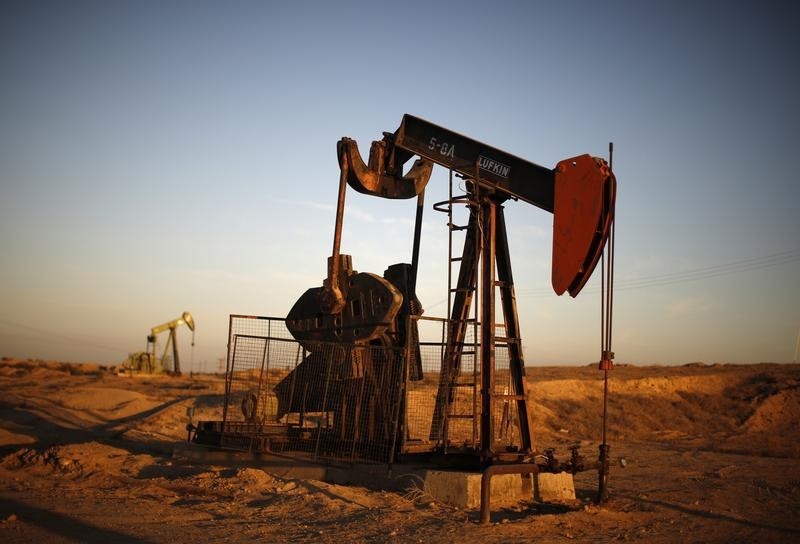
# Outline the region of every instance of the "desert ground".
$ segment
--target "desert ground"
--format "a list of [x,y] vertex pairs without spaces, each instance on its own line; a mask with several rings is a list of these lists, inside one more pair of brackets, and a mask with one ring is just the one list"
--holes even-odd
[[[195,407],[195,419],[220,419],[224,378],[215,375],[124,377],[101,365],[8,359],[0,360],[0,542],[461,542],[465,543],[518,542],[800,542],[800,365],[749,365],[617,366],[610,375],[609,434],[613,462],[608,503],[593,504],[597,473],[589,472],[575,476],[577,502],[563,505],[526,502],[494,509],[490,526],[479,526],[477,511],[463,511],[430,499],[421,489],[381,490],[281,477],[253,464],[196,464],[172,458],[174,447],[186,439],[187,408]],[[533,367],[527,369],[539,447],[561,448],[579,441],[588,457],[596,453],[600,430],[602,375],[595,367]]]

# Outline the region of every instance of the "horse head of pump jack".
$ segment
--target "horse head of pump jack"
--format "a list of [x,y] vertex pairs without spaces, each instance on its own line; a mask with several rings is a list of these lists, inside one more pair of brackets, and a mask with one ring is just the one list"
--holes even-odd
[[370,151],[368,164],[364,163],[355,141],[344,136],[336,145],[340,168],[347,171],[346,181],[354,189],[360,193],[392,199],[407,199],[415,197],[424,191],[432,172],[433,162],[423,159],[417,159],[405,176],[402,171],[404,165],[413,155],[395,148],[392,133],[387,133],[383,140],[373,141]]

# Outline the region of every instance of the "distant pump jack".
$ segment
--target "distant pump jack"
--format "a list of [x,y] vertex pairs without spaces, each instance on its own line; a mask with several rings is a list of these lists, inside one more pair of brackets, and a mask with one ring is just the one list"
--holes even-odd
[[[192,315],[186,310],[180,317],[171,321],[152,327],[150,333],[147,337],[147,344],[145,352],[131,353],[123,365],[123,369],[134,372],[149,374],[171,371],[163,366],[170,348],[172,348],[172,368],[171,373],[175,375],[181,375],[181,372],[176,330],[180,325],[186,325],[192,332],[192,346],[194,346],[194,340],[195,322]],[[156,354],[156,343],[158,334],[169,330],[169,336],[160,360]]]

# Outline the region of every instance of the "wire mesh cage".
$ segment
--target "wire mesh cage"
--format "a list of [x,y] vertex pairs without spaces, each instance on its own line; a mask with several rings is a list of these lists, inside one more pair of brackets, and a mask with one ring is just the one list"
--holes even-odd
[[395,444],[399,424],[404,362],[403,351],[392,347],[325,343],[300,343],[291,337],[283,319],[233,315],[230,320],[226,389],[221,440],[222,447],[260,451],[299,451],[318,457],[345,460],[364,460],[385,461]]
[[[477,450],[479,446],[480,388],[479,346],[476,340],[477,326],[469,327],[462,346],[448,346],[445,340],[448,321],[443,319],[419,318],[419,344],[406,347],[315,342],[300,344],[287,330],[284,318],[232,315],[230,319],[223,419],[219,431],[219,445],[224,448],[260,452],[296,453],[315,459],[349,462],[388,462],[396,455],[428,451]],[[495,443],[513,444],[517,437],[515,402],[493,402],[492,426]],[[509,394],[508,349],[499,344],[495,350],[495,395]]]

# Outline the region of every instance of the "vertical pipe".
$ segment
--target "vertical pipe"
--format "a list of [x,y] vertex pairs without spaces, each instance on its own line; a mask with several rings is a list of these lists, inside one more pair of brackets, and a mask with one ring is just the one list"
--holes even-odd
[[478,267],[484,248],[482,233],[484,222],[481,210],[480,163],[476,161],[474,167],[474,173],[472,186],[467,182],[467,189],[468,201],[471,200],[471,211],[475,219],[474,225],[467,232],[471,234],[475,241],[474,253],[475,257],[473,281],[475,302],[473,312],[473,336],[472,340],[473,362],[473,435],[477,434],[477,440],[473,443],[480,444],[480,448],[475,447],[481,455],[483,441],[481,437],[481,421],[479,421],[478,414],[483,402],[481,394],[481,388],[483,372],[483,354],[481,348],[481,333],[480,328],[482,307],[480,296],[483,291],[479,286]]
[[[605,502],[608,498],[608,479],[610,468],[610,447],[607,442],[608,402],[608,380],[614,354],[611,350],[612,334],[613,300],[614,258],[614,219],[612,215],[609,236],[601,257],[601,359],[600,366],[604,372],[603,386],[602,442],[600,446],[598,468],[598,502]],[[614,202],[610,199],[604,198],[604,204],[603,217],[614,212]],[[609,142],[609,167],[613,172],[613,142]],[[605,258],[608,254],[608,268],[605,267]],[[607,202],[609,207],[605,208]]]
[[[406,295],[403,302],[404,308],[402,314],[404,333],[402,339],[404,343],[402,353],[391,351],[389,357],[393,361],[399,360],[401,368],[392,374],[397,377],[394,381],[398,389],[395,399],[396,405],[392,407],[393,428],[389,456],[389,472],[391,470],[397,445],[397,432],[406,432],[407,420],[407,402],[409,375],[408,367],[412,359],[412,351],[419,348],[411,344],[414,337],[413,332],[418,325],[412,318],[412,309],[410,297],[415,296],[419,262],[419,254],[422,222],[424,209],[424,189],[418,194],[417,201],[414,238],[412,251],[411,278],[406,277],[405,286]],[[405,445],[405,435],[401,439],[401,450]],[[421,373],[424,373],[421,360],[418,362]],[[400,420],[402,415],[402,425]]]
[[538,466],[534,463],[527,463],[523,464],[514,464],[504,465],[502,464],[492,465],[484,469],[482,473],[481,482],[480,521],[480,525],[488,525],[490,520],[491,506],[490,502],[491,498],[491,479],[494,475],[505,474],[518,474],[521,476],[531,474],[538,475]]
[[[472,385],[472,398],[473,402],[472,411],[472,435],[473,445],[480,444],[480,432],[478,416],[481,401],[480,394],[481,356],[479,349],[480,345],[480,315],[481,307],[478,290],[477,268],[482,250],[481,227],[482,221],[479,217],[479,201],[478,185],[475,183],[475,202],[472,212],[475,217],[475,222],[468,231],[475,240],[475,246],[474,250],[475,260],[473,270],[472,284],[475,288],[475,302],[473,310],[472,329]],[[476,167],[476,180],[479,173]],[[465,318],[469,318],[468,309]]]
[[410,285],[410,293],[415,293],[417,281],[419,258],[421,230],[424,208],[424,201],[425,191],[424,189],[417,195],[417,203],[415,221],[415,227],[412,254],[412,275]]
[[223,433],[225,423],[227,420],[227,411],[230,400],[230,381],[232,372],[230,368],[231,362],[232,336],[232,331],[233,315],[229,315],[229,333],[227,345],[225,379],[225,401],[223,407]]
[[228,369],[226,373],[226,388],[225,403],[223,411],[223,422],[221,434],[221,445],[224,438],[228,420],[227,417],[228,407],[231,401],[232,384],[234,371],[233,362],[235,359],[237,345],[239,336],[235,334],[232,344],[233,344],[232,351],[230,347],[231,343],[229,340],[229,358]]
[[485,198],[481,204],[482,232],[483,243],[481,261],[481,283],[480,290],[481,312],[481,460],[486,464],[493,456],[493,444],[494,440],[493,429],[492,397],[494,392],[495,333],[494,328],[495,321],[494,290],[495,261],[496,257],[495,233],[496,204],[489,198]]
[[346,154],[341,154],[340,177],[332,254],[328,262],[327,278],[323,283],[323,290],[321,300],[322,309],[329,314],[335,314],[341,311],[345,303],[338,283],[339,279],[340,253],[341,237],[343,225],[343,217],[345,202],[347,179],[349,168]]
[[[453,302],[452,297],[452,252],[453,242],[452,238],[453,228],[453,170],[449,169],[448,210],[448,251],[446,267],[448,272],[447,287],[447,313],[446,315],[449,320],[447,325],[448,343],[453,336],[453,324],[451,315]],[[460,269],[464,265],[462,259]],[[453,348],[448,344],[448,348]]]
[[268,339],[266,354],[266,363],[267,385],[271,384],[270,383],[270,378],[269,374],[270,372],[271,350],[271,343],[272,339],[271,334],[271,327],[272,319],[269,319],[267,323],[268,327],[267,335]]
[[[440,380],[436,403],[432,420],[438,428],[435,438],[442,442],[444,451],[446,455],[449,442],[449,420],[448,416],[452,393],[451,383],[454,379],[454,365],[460,365],[460,359],[454,358],[455,345],[453,340],[457,327],[453,320],[452,312],[453,304],[459,302],[453,300],[452,274],[453,256],[453,231],[454,227],[453,218],[453,169],[449,168],[448,197],[448,238],[447,273],[447,343],[445,352],[446,360],[443,360],[440,370]],[[459,268],[459,279],[464,263],[463,258]],[[430,438],[434,439],[434,431],[432,426]],[[466,240],[462,256],[466,250]]]
[[[269,331],[267,337],[264,341],[264,346],[262,352],[262,359],[259,376],[256,397],[256,405],[254,408],[254,415],[258,420],[258,407],[261,402],[262,396],[265,392],[266,388],[265,379],[265,364],[267,360],[267,356],[269,341]],[[260,416],[264,417],[267,415],[263,412]],[[264,402],[264,406],[266,409],[266,402]],[[267,368],[267,378],[268,376],[268,366]]]
[[340,174],[340,181],[338,190],[337,205],[334,236],[332,251],[333,262],[336,271],[338,271],[338,257],[340,252],[341,238],[346,191],[346,180],[349,171],[346,156],[342,160],[342,164]]

